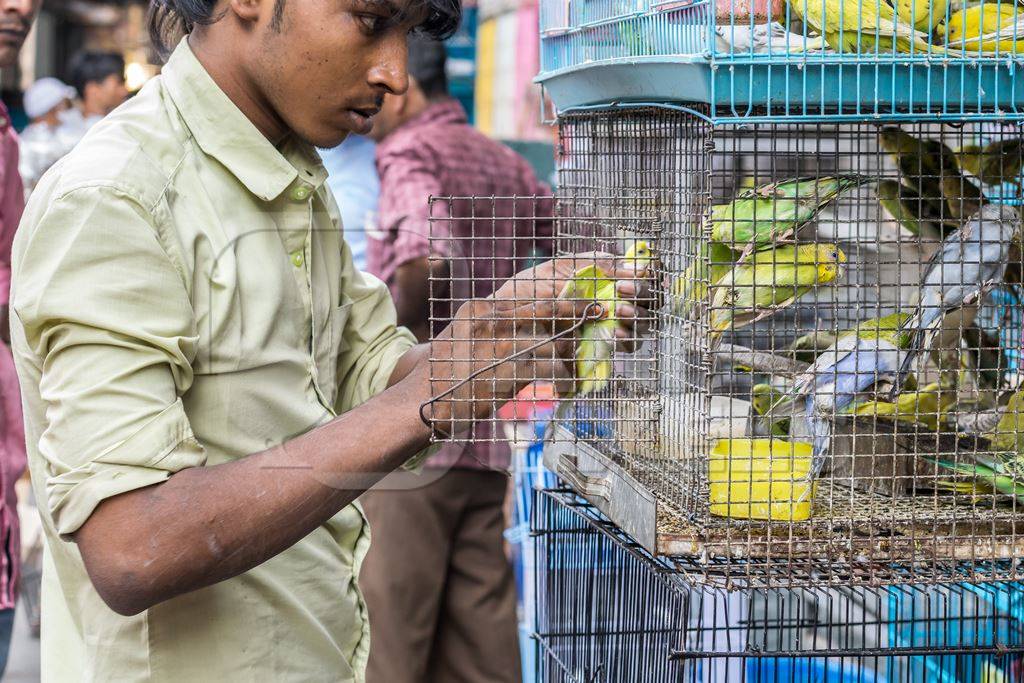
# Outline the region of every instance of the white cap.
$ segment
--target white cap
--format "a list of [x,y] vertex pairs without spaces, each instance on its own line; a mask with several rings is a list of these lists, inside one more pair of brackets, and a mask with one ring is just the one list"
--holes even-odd
[[29,118],[33,119],[44,115],[66,99],[73,99],[76,94],[75,89],[56,78],[46,77],[35,81],[25,92],[23,98],[24,109]]

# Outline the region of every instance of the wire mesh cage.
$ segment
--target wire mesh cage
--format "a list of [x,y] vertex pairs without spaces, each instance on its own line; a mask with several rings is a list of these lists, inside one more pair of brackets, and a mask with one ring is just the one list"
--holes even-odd
[[[561,255],[608,251],[624,265],[651,275],[656,301],[653,330],[630,340],[633,353],[606,353],[598,326],[576,329],[576,381],[568,385],[553,374],[522,379],[562,383],[562,397],[546,458],[549,466],[650,551],[675,558],[692,579],[726,586],[867,585],[951,580],[994,581],[1021,578],[1020,452],[1022,298],[1019,200],[1022,138],[1018,126],[871,123],[714,125],[697,116],[651,109],[574,115],[561,120],[553,250]],[[438,253],[466,252],[474,235],[487,241],[487,229],[452,230],[443,211],[436,214]],[[597,274],[579,256],[574,295],[610,304]],[[433,305],[451,311],[452,275],[433,281]],[[516,240],[536,244],[536,223],[526,219]],[[540,216],[541,199],[515,215]],[[494,225],[493,213],[477,223]]]
[[1024,675],[1024,635],[1018,583],[914,585],[879,587],[739,589],[732,590],[691,583],[670,559],[653,557],[588,504],[565,490],[537,491],[531,530],[538,564],[535,595],[538,619],[535,634],[543,656],[537,661],[536,679],[545,682],[599,683],[605,681],[761,683],[784,681],[816,681],[827,683],[1020,681]]
[[1022,9],[1012,0],[957,3],[940,0],[541,0],[541,80],[559,111],[614,102],[709,102],[711,120],[800,120],[874,116],[934,117],[952,120],[1005,118],[1019,115],[1024,93],[1016,87],[1014,74],[1024,50],[1018,34],[1024,33]]

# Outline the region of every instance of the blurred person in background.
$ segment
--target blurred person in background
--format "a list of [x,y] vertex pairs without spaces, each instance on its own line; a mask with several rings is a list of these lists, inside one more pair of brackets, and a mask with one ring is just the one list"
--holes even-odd
[[75,89],[55,78],[47,77],[35,81],[25,92],[23,98],[24,109],[31,122],[20,134],[20,158],[19,167],[27,197],[45,171],[68,152],[80,138],[72,100],[75,96]]
[[84,50],[75,54],[68,63],[68,71],[72,85],[79,96],[79,111],[84,131],[110,113],[127,99],[128,95],[125,78],[125,62],[122,56],[114,52]]
[[[0,492],[3,498],[0,508],[0,677],[6,668],[13,623],[19,573],[20,539],[14,486],[26,465],[26,447],[18,380],[10,348],[9,303],[10,295],[12,243],[24,206],[23,184],[18,170],[19,160],[18,138],[12,127],[6,106],[0,101],[0,341],[0,415]],[[0,0],[0,68],[10,68],[17,64],[19,53],[42,0]]]
[[354,264],[359,270],[366,270],[366,258],[367,230],[376,225],[378,204],[379,182],[375,160],[375,142],[369,137],[353,134],[348,136],[342,144],[332,149],[318,150],[328,174],[327,182],[338,204],[345,240],[351,250]]
[[[375,535],[360,577],[370,615],[371,647],[366,683],[418,683],[424,681],[516,682],[521,680],[514,579],[503,538],[510,449],[489,421],[476,425],[478,443],[463,447],[449,446],[427,460],[423,474],[397,474],[360,498]],[[380,186],[377,229],[368,233],[368,270],[389,284],[400,324],[411,330],[422,343],[445,326],[447,316],[466,299],[489,296],[499,284],[539,254],[551,253],[550,201],[457,201],[434,204],[434,216],[443,218],[432,227],[429,197],[490,195],[528,197],[550,194],[523,158],[469,126],[463,107],[448,94],[445,47],[441,43],[414,37],[409,42],[409,89],[403,94],[388,94],[373,126]]]

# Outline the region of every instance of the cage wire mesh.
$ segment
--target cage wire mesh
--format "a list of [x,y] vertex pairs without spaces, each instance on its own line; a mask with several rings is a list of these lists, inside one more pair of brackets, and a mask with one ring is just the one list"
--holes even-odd
[[[607,364],[600,344],[578,345],[575,384],[543,373],[520,380],[560,384],[563,396],[551,436],[555,470],[656,554],[678,557],[677,571],[720,586],[875,585],[899,582],[988,581],[1020,579],[1018,522],[1024,493],[1024,422],[1020,359],[1023,317],[1020,237],[1022,133],[1017,125],[915,123],[765,124],[713,126],[699,116],[654,109],[583,113],[561,119],[553,249],[584,268],[583,252],[610,252],[635,271],[638,246],[652,252],[655,323],[631,354],[616,352]],[[435,211],[436,252],[451,255],[452,271],[432,279],[431,314],[449,315],[483,271],[486,293],[544,248],[549,207],[545,198],[460,200],[478,205],[468,212]],[[509,243],[531,247],[507,259],[492,245],[495,219],[513,217],[521,230]],[[531,283],[528,276],[515,295],[554,291],[550,282]],[[600,275],[580,273],[595,286],[574,289],[600,301]],[[574,332],[578,341],[593,342],[599,331],[588,325]]]
[[913,683],[1023,680],[1024,642],[1019,583],[833,587],[728,590],[690,582],[669,559],[654,557],[583,500],[564,490],[537,490],[531,529],[537,560],[535,600],[538,620],[534,636],[541,652],[535,673],[538,681],[584,683],[612,681],[750,683],[811,680],[832,683]]

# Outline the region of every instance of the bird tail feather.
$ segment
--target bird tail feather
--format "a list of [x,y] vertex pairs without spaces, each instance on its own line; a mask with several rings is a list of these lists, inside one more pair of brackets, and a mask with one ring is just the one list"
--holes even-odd
[[584,395],[601,391],[606,387],[612,374],[612,360],[599,351],[598,345],[606,342],[596,342],[592,340],[585,339],[580,342],[577,352],[578,361],[577,366],[577,375],[580,381],[578,395]]
[[943,312],[939,307],[929,308],[920,307],[917,311],[900,326],[902,331],[913,331],[913,335],[897,373],[891,393],[892,397],[899,393],[917,358],[926,350],[935,331],[936,325],[941,321]]

